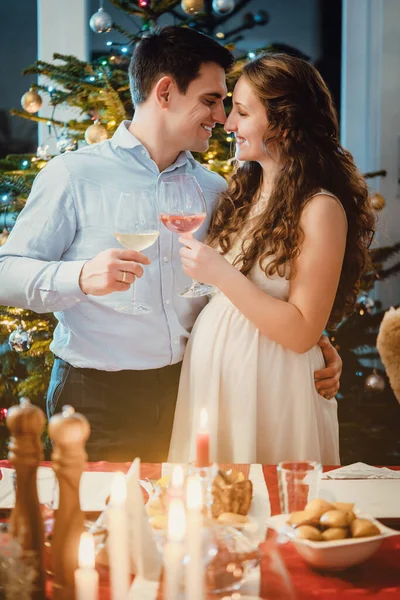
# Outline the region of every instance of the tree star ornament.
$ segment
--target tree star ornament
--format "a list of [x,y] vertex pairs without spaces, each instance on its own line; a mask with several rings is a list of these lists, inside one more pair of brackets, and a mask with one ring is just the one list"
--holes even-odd
[[106,33],[110,31],[112,27],[113,22],[111,17],[108,13],[104,11],[103,7],[100,7],[97,12],[92,15],[89,22],[90,28],[96,33]]
[[233,11],[235,7],[235,0],[213,0],[212,4],[212,8],[214,12],[220,15],[226,15]]
[[85,134],[85,140],[89,145],[97,143],[106,140],[108,137],[107,128],[98,121],[96,121],[86,129]]
[[8,341],[11,349],[19,353],[27,352],[30,348],[32,343],[32,337],[30,332],[25,330],[21,324],[10,334]]
[[197,15],[204,11],[204,4],[203,0],[182,0],[181,5],[182,10],[187,14],[193,16],[193,15]]
[[31,89],[22,96],[21,101],[22,108],[27,112],[31,114],[35,113],[39,111],[42,105],[42,99],[40,95],[36,91],[31,88]]

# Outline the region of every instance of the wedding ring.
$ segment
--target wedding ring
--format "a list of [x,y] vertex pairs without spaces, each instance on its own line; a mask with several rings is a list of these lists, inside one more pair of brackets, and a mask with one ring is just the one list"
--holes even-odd
[[121,282],[124,283],[126,282],[126,277],[127,273],[126,271],[122,271],[122,273],[123,273]]

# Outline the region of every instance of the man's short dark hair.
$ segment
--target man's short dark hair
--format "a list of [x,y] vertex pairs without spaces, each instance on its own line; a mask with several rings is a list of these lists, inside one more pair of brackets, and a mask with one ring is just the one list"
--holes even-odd
[[208,36],[195,30],[184,27],[172,26],[165,26],[145,35],[134,49],[129,68],[129,74],[131,93],[134,106],[146,101],[156,81],[164,75],[170,75],[175,81],[179,90],[183,95],[187,91],[189,84],[199,76],[201,65],[210,62],[218,64],[226,71],[231,68],[234,60],[230,51]]

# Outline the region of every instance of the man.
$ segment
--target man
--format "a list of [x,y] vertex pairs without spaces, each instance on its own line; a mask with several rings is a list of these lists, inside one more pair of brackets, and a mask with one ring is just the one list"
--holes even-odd
[[[177,295],[189,282],[181,269],[178,238],[162,227],[158,242],[143,253],[121,248],[113,235],[113,218],[119,193],[151,188],[156,196],[162,178],[168,174],[186,172],[196,177],[207,199],[207,220],[195,236],[204,240],[217,197],[226,186],[225,179],[199,165],[188,151],[205,152],[214,126],[226,120],[223,102],[227,92],[225,74],[234,61],[230,52],[213,40],[193,30],[176,27],[167,27],[146,37],[135,47],[130,67],[131,90],[135,111],[133,122],[122,122],[112,139],[53,159],[37,177],[26,205],[0,255],[0,303],[22,307],[39,312],[54,312],[59,322],[51,346],[55,359],[47,399],[48,416],[69,404],[89,418],[92,431],[87,447],[90,460],[131,460],[137,455],[149,462],[161,461],[167,456],[182,358],[191,327],[205,303],[204,299],[188,300]],[[316,374],[322,391],[328,396],[337,392],[341,360],[326,340],[323,347],[328,368]],[[114,310],[116,303],[123,301],[117,292],[128,292],[130,285],[145,273],[137,287],[137,298],[152,306],[151,314],[134,316],[122,314]]]

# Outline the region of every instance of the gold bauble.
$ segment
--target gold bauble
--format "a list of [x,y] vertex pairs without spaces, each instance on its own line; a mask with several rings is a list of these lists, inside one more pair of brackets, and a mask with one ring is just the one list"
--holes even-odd
[[378,211],[382,210],[385,206],[386,202],[383,196],[377,192],[375,192],[372,197],[371,199],[371,203],[374,210]]
[[42,105],[42,99],[40,95],[34,90],[31,89],[23,95],[21,99],[21,104],[23,109],[29,113],[35,113],[39,111]]
[[182,10],[187,14],[192,16],[204,12],[204,4],[203,0],[182,0],[181,5]]
[[9,236],[9,232],[5,227],[2,232],[0,234],[0,246],[4,245],[7,240]]
[[107,129],[100,123],[96,122],[89,126],[85,132],[85,140],[89,145],[97,143],[106,140],[108,137]]

